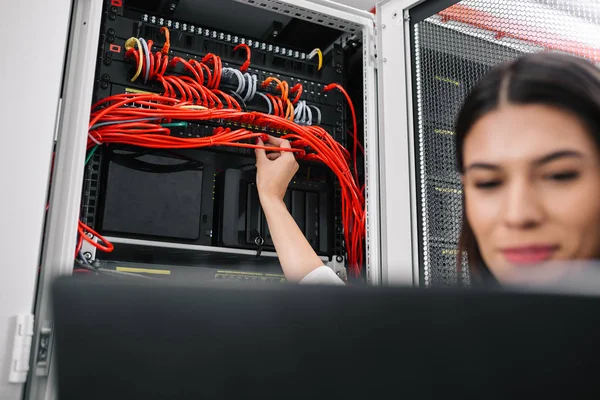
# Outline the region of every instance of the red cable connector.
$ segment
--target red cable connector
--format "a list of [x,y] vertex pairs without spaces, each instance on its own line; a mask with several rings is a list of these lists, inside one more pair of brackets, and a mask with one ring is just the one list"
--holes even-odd
[[243,48],[246,50],[246,56],[247,54],[246,60],[242,66],[240,67],[240,71],[245,73],[248,69],[250,65],[251,59],[251,50],[249,46],[247,44],[241,43],[234,47],[233,51],[236,52],[238,49]]

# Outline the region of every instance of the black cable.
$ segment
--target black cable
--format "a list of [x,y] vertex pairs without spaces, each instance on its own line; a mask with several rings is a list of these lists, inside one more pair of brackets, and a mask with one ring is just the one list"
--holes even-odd
[[230,90],[228,90],[228,93],[234,97],[235,97],[238,102],[242,107],[243,110],[246,111],[248,110],[247,106],[245,102],[242,98],[237,92]]

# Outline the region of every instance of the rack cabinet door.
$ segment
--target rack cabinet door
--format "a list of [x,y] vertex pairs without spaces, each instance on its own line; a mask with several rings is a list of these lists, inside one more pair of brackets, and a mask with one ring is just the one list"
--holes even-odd
[[[65,10],[66,15],[59,23],[53,20],[46,30],[37,30],[37,40],[47,41],[47,34],[54,29],[65,29],[64,36],[59,48],[56,42],[48,46],[54,53],[55,59],[57,51],[62,57],[55,61],[65,68],[62,73],[52,77],[57,87],[55,103],[61,93],[61,105],[57,120],[57,136],[48,201],[48,209],[45,224],[35,308],[35,326],[33,339],[31,363],[26,399],[52,399],[56,397],[56,370],[53,357],[54,331],[50,297],[52,283],[57,276],[71,274],[72,270],[81,195],[81,183],[83,178],[85,151],[95,73],[102,7],[102,0],[77,0],[70,11],[70,0],[60,0],[69,5]],[[48,143],[48,153],[44,162],[38,164],[48,168],[50,163],[50,143]],[[44,176],[46,183],[50,174],[46,170]],[[42,212],[46,209],[42,200]],[[66,63],[62,55],[66,52]],[[36,73],[44,75],[44,70]],[[40,49],[46,45],[35,46]],[[51,7],[57,7],[54,1]],[[30,114],[29,119],[35,120]]]
[[16,368],[13,360],[13,348],[17,331],[17,315],[31,315],[33,311],[47,201],[48,183],[64,65],[64,58],[72,4],[70,0],[55,0],[51,2],[41,2],[34,0],[0,1],[0,34],[3,38],[3,56],[0,62],[0,85],[5,93],[0,103],[0,117],[2,121],[2,147],[0,159],[0,253],[2,257],[0,264],[0,400],[21,400],[24,386],[22,382],[10,382],[11,370],[17,368],[22,373],[16,380],[21,381],[26,378],[27,364],[26,356]]

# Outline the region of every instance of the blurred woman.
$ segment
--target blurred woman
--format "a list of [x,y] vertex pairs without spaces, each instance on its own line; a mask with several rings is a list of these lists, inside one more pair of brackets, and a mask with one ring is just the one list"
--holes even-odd
[[[463,223],[459,247],[459,267],[462,254],[466,251],[472,276],[477,280],[487,278],[500,283],[509,283],[519,279],[520,273],[553,262],[597,259],[600,254],[600,70],[587,61],[568,55],[548,52],[527,55],[494,68],[471,90],[458,116],[455,131],[457,163],[464,184]],[[342,283],[332,270],[324,267],[283,205],[283,195],[297,167],[293,154],[257,152],[257,182],[261,200],[278,254],[285,273],[289,280],[317,283]],[[288,148],[289,142],[271,138],[271,145]]]

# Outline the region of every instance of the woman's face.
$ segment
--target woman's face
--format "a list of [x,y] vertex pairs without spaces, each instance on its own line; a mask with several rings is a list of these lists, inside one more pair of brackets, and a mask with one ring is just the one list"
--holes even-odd
[[600,154],[590,134],[576,116],[552,107],[540,105],[505,105],[481,118],[468,133],[464,142],[464,183],[466,215],[480,249],[483,258],[493,275],[501,282],[506,282],[524,269],[550,261],[597,258],[600,254]]

